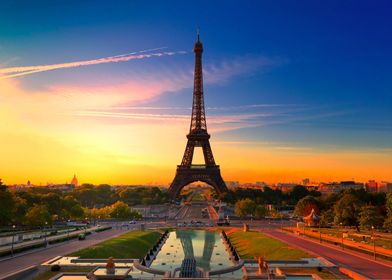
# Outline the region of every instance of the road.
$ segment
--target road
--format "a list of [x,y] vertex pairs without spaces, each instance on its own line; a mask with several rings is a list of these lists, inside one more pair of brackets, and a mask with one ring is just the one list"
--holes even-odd
[[[88,232],[92,232],[99,228],[99,227],[95,226],[87,229],[78,230],[67,233],[61,234],[54,236],[47,236],[45,240],[45,238],[36,239],[36,240],[27,241],[19,243],[14,243],[13,248],[15,250],[22,248],[28,247],[32,247],[34,245],[45,244],[45,242],[51,242],[64,238],[71,238],[75,236],[77,236],[82,233]],[[11,252],[12,245],[6,245],[0,247],[0,253],[9,252]]]
[[27,254],[22,254],[11,259],[0,261],[0,280],[4,276],[8,274],[28,267],[32,265],[37,265],[57,256],[65,255],[84,248],[92,246],[98,243],[124,233],[129,230],[113,229],[97,233],[87,236],[86,240],[81,241],[77,240],[72,240],[68,242],[64,243],[60,245],[52,245],[45,249],[43,249],[32,251]]
[[175,218],[178,220],[199,220],[203,219],[202,214],[202,209],[207,207],[205,206],[207,205],[184,205],[179,211]]
[[367,257],[361,257],[361,255],[353,252],[343,251],[339,248],[334,248],[331,246],[326,246],[289,234],[276,230],[264,230],[262,231],[273,237],[281,240],[287,243],[316,254],[334,263],[348,268],[361,274],[373,279],[392,279],[392,267],[372,260]]

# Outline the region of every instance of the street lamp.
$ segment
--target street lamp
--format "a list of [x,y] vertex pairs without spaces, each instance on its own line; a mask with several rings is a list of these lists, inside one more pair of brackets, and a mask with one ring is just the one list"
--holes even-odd
[[85,220],[85,236],[87,232],[88,218],[88,217],[86,217]]
[[321,232],[321,222],[320,220],[318,224],[319,230],[319,242],[322,243]]
[[[68,243],[70,241],[69,234],[69,227],[67,224],[67,235]],[[70,222],[70,220],[67,221]]]
[[14,255],[14,243],[15,231],[16,225],[13,225],[12,228],[13,228],[12,237],[11,252],[12,258]]
[[373,250],[374,260],[376,260],[376,252],[375,241],[374,226],[370,227],[372,228],[372,232],[373,246]]
[[45,247],[47,247],[48,243],[47,244],[46,230],[46,228],[48,223],[46,220],[45,224],[44,233],[44,237]]
[[[344,241],[343,237],[344,233],[342,229],[342,233],[341,242],[342,248],[344,251]],[[340,224],[341,228],[343,225],[343,224],[341,221]]]

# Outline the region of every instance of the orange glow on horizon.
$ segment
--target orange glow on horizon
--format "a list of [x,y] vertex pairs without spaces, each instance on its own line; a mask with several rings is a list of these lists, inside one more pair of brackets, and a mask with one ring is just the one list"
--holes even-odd
[[[139,184],[169,184],[174,177],[176,165],[180,163],[185,148],[186,140],[185,135],[189,128],[189,119],[145,119],[141,120],[114,118],[103,116],[81,116],[76,113],[94,107],[114,106],[124,101],[150,99],[169,88],[175,89],[175,85],[168,83],[164,85],[155,84],[147,85],[130,83],[123,87],[94,89],[56,87],[46,91],[32,92],[25,89],[13,79],[0,80],[0,137],[1,141],[0,152],[2,160],[0,176],[6,184],[25,183],[29,180],[34,184],[59,183],[69,182],[75,172],[80,183]],[[262,143],[254,144],[227,142],[223,141],[219,133],[219,119],[209,125],[212,134],[211,143],[215,158],[221,169],[224,180],[246,182],[264,181],[268,183],[285,182],[299,182],[304,178],[309,178],[313,181],[334,181],[347,180],[366,181],[370,179],[383,180],[391,180],[392,159],[390,152],[361,150],[327,150],[319,148],[304,148],[276,147]],[[116,92],[108,96],[108,92]]]

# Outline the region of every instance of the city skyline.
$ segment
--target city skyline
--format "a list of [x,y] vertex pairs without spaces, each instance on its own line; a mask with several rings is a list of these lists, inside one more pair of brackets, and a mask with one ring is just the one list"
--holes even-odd
[[[391,106],[390,57],[391,36],[387,36],[391,20],[388,16],[387,2],[380,1],[377,7],[361,1],[320,3],[304,2],[300,5],[284,1],[273,3],[248,2],[236,10],[237,2],[230,1],[223,7],[217,3],[208,4],[209,9],[195,7],[189,4],[173,1],[172,7],[159,2],[152,5],[141,1],[119,2],[114,6],[106,2],[60,2],[50,6],[46,0],[35,3],[6,1],[0,5],[0,13],[3,23],[0,34],[0,119],[0,153],[3,160],[0,176],[6,184],[33,182],[62,182],[75,172],[82,182],[120,184],[169,183],[182,156],[190,121],[193,83],[193,57],[192,48],[199,26],[205,50],[203,56],[207,123],[214,155],[221,168],[224,180],[246,182],[264,181],[269,183],[298,181],[308,177],[316,181],[369,180],[391,180],[392,157]],[[78,15],[79,22],[71,20],[73,12]],[[196,161],[201,161],[201,154],[196,155]]]

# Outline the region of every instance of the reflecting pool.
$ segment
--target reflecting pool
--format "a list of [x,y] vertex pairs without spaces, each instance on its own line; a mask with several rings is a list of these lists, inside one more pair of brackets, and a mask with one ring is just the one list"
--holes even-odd
[[198,267],[202,268],[206,271],[221,269],[227,267],[232,266],[233,264],[221,238],[219,233],[214,231],[198,230],[178,230],[176,231],[170,232],[168,238],[150,267],[152,268],[169,271],[181,267],[182,260],[185,258],[194,258]]

